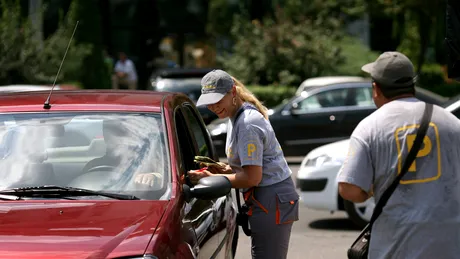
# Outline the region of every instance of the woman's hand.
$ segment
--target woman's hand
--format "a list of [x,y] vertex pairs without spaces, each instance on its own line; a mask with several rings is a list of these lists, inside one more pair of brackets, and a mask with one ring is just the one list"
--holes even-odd
[[211,176],[214,174],[207,170],[207,167],[202,168],[197,170],[189,170],[187,174],[192,184],[196,185],[200,179],[206,177]]
[[217,162],[217,164],[208,164],[207,166],[207,170],[214,174],[229,174],[233,173],[233,171],[231,167],[227,164],[222,162]]

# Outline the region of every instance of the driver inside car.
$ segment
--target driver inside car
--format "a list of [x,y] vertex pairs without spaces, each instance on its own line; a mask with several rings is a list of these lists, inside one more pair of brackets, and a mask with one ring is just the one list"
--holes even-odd
[[[163,175],[153,168],[156,163],[154,158],[156,151],[149,152],[151,138],[146,141],[142,141],[142,146],[139,151],[138,143],[134,142],[129,128],[124,126],[122,122],[113,120],[103,120],[103,131],[104,141],[106,145],[106,153],[103,157],[96,158],[88,162],[82,170],[83,174],[93,170],[97,170],[98,166],[102,170],[106,170],[111,167],[113,170],[132,171],[131,174],[135,174],[134,181],[135,185],[148,186],[152,187],[155,186],[161,187],[163,183]],[[141,165],[136,159],[141,157],[140,162],[147,162]],[[144,156],[148,156],[145,158],[141,158]]]

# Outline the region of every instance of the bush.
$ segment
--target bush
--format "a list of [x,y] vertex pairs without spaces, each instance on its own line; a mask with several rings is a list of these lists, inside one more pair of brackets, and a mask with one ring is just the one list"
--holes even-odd
[[245,87],[247,87],[266,107],[271,108],[281,103],[283,100],[291,98],[295,93],[296,87],[276,85],[263,86],[257,85],[249,85]]
[[460,94],[460,84],[457,82],[446,83],[445,78],[445,73],[441,65],[437,64],[425,64],[422,66],[422,70],[418,78],[417,85],[434,92],[447,97],[451,97]]

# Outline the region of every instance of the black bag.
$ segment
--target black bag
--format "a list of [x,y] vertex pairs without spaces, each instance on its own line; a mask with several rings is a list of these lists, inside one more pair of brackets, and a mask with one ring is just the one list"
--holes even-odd
[[[247,236],[251,236],[251,230],[249,227],[249,215],[247,214],[249,210],[249,207],[245,204],[244,203],[241,207],[240,200],[240,193],[239,189],[235,189],[235,194],[237,203],[238,211],[236,221],[238,225],[242,227],[243,231]],[[235,117],[234,123],[237,123],[236,122],[242,113],[245,109],[243,106],[237,113]],[[246,107],[249,109],[258,110],[251,106]]]
[[368,259],[368,252],[371,235],[371,229],[373,224],[377,218],[381,213],[383,208],[386,204],[392,193],[393,193],[400,181],[414,161],[418,152],[420,148],[427,131],[432,114],[433,108],[432,104],[425,103],[425,108],[419,130],[418,131],[412,147],[407,156],[400,173],[392,183],[385,191],[380,199],[376,205],[369,223],[362,231],[354,242],[348,250],[347,253],[349,259]]

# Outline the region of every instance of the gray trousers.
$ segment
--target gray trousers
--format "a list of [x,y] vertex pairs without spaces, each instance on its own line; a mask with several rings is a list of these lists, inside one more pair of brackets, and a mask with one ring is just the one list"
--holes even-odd
[[251,252],[253,259],[283,259],[287,258],[288,249],[293,222],[299,219],[298,203],[299,197],[296,191],[291,176],[289,178],[279,183],[265,187],[255,187],[252,194],[244,194],[249,196],[246,203],[251,206],[252,213],[250,213],[249,222],[252,233],[251,238],[252,247]]

